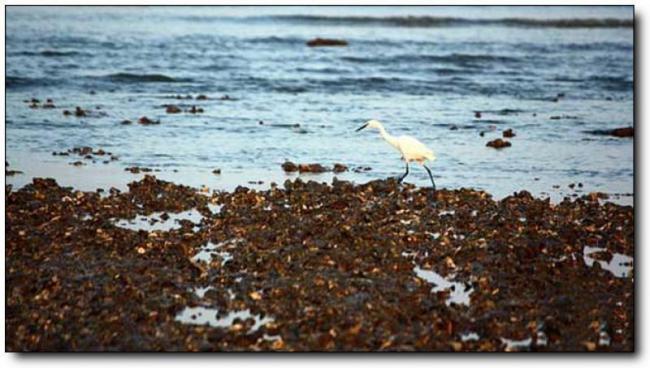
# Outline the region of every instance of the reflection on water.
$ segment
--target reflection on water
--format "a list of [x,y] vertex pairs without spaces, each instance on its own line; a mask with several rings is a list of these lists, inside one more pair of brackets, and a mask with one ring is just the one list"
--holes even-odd
[[590,267],[593,266],[594,262],[598,262],[602,268],[610,272],[616,277],[620,277],[625,278],[632,274],[633,267],[633,258],[624,254],[616,253],[612,253],[612,257],[610,261],[593,259],[591,255],[600,252],[607,251],[607,249],[595,247],[585,246],[583,250],[583,258],[586,265]]
[[476,332],[471,332],[467,333],[461,334],[461,341],[464,342],[473,341],[477,341],[481,338],[480,337]]
[[[142,230],[147,231],[169,231],[181,228],[180,220],[188,220],[196,224],[200,223],[203,215],[195,209],[191,209],[189,210],[177,213],[157,212],[147,216],[143,215],[138,215],[133,219],[120,219],[115,222],[115,226],[136,231]],[[199,226],[195,225],[193,229],[195,231],[199,230]]]
[[243,239],[231,239],[229,240],[223,241],[216,244],[210,241],[207,244],[200,248],[199,252],[192,258],[192,262],[203,262],[209,264],[212,262],[213,256],[218,256],[221,260],[221,266],[223,266],[234,257],[232,255],[228,250],[243,242]]
[[505,351],[510,351],[508,352],[523,350],[528,350],[530,347],[532,343],[532,338],[530,337],[522,340],[518,340],[503,338],[501,338],[501,340],[505,345],[506,343],[506,347]]
[[470,295],[473,291],[472,287],[467,289],[463,283],[450,281],[446,279],[437,273],[431,270],[424,270],[417,266],[413,269],[417,276],[425,280],[430,283],[436,285],[432,288],[432,292],[435,292],[449,290],[450,294],[446,302],[447,305],[456,304],[470,305]]
[[189,324],[204,325],[206,324],[212,327],[223,328],[230,327],[238,318],[242,321],[252,318],[255,322],[248,332],[248,333],[252,333],[256,331],[262,326],[274,321],[274,319],[267,316],[263,317],[259,315],[253,315],[248,309],[240,311],[235,311],[229,312],[224,316],[218,318],[218,309],[199,306],[200,307],[187,307],[184,309],[177,315],[175,320],[184,323]]

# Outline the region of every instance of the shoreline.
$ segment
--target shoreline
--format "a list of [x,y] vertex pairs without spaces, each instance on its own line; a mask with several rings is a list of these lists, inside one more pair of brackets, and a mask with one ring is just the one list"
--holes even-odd
[[7,351],[94,351],[98,350],[175,351],[412,351],[632,351],[634,347],[634,208],[587,197],[555,204],[522,191],[495,202],[486,191],[440,189],[432,206],[430,189],[397,184],[395,180],[377,180],[358,185],[336,179],[331,185],[295,180],[261,191],[240,187],[231,192],[202,193],[192,188],[147,176],[128,185],[128,191],[112,191],[105,195],[62,188],[53,180],[39,179],[17,191],[7,189]]
[[[80,160],[86,165],[77,167],[70,164],[78,159],[73,156],[62,158],[42,153],[24,152],[17,152],[6,158],[10,165],[5,170],[18,170],[22,172],[11,176],[5,175],[5,183],[13,186],[16,191],[36,178],[53,178],[63,186],[70,186],[77,190],[94,191],[100,188],[107,192],[112,187],[126,191],[128,183],[141,179],[147,174],[154,175],[161,179],[182,185],[187,185],[203,191],[232,191],[241,186],[253,188],[257,190],[269,190],[272,183],[280,185],[286,180],[294,180],[298,178],[305,181],[313,180],[322,183],[332,183],[334,179],[351,181],[358,185],[362,185],[374,180],[388,180],[391,176],[382,176],[372,171],[362,174],[349,171],[337,173],[332,172],[310,173],[285,172],[279,162],[276,169],[249,170],[245,169],[223,169],[220,174],[214,174],[211,169],[194,168],[182,169],[151,167],[151,172],[132,173],[124,170],[128,165],[119,161],[104,164],[100,162],[92,163],[86,160]],[[586,180],[584,187],[579,187],[578,182],[562,183],[548,187],[541,185],[535,179],[527,182],[520,182],[515,192],[521,190],[528,190],[536,197],[543,199],[550,198],[552,203],[560,203],[566,198],[575,199],[592,192],[607,193],[606,201],[621,205],[634,206],[634,193],[610,191],[599,186],[591,187]],[[503,199],[514,192],[503,189],[487,189],[479,186],[471,189],[489,191],[495,199]],[[413,178],[407,178],[404,182],[410,184]],[[424,183],[426,189],[429,180],[426,176]],[[398,167],[395,176],[400,175]]]

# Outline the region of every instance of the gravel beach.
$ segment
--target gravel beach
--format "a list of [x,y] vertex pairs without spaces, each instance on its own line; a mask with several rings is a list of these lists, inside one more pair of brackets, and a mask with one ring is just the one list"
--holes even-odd
[[601,201],[596,193],[558,203],[536,198],[523,190],[495,202],[489,193],[467,189],[433,191],[408,184],[400,186],[394,179],[374,181],[361,185],[335,179],[331,184],[296,179],[260,192],[241,186],[232,191],[205,192],[147,176],[128,185],[128,191],[83,192],[60,186],[52,179],[38,179],[18,190],[6,187],[6,347],[8,351],[597,351],[634,351],[634,208]]

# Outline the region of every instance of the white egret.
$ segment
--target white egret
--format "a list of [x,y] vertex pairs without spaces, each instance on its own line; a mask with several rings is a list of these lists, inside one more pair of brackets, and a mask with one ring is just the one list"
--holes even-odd
[[434,192],[435,192],[436,188],[434,180],[431,171],[425,164],[426,161],[432,161],[436,158],[433,151],[427,147],[421,142],[415,138],[410,136],[404,136],[395,137],[387,133],[382,124],[376,120],[369,120],[362,126],[356,130],[357,132],[365,128],[373,128],[378,129],[380,134],[384,140],[397,149],[401,153],[402,157],[406,164],[406,171],[403,175],[399,177],[398,181],[400,184],[409,173],[409,162],[414,161],[419,163],[425,168],[431,180]]

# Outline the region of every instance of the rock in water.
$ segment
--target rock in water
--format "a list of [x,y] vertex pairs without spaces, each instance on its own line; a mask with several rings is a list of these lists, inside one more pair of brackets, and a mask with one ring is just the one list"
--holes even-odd
[[316,38],[306,42],[307,46],[312,47],[322,47],[343,46],[347,46],[348,42],[344,40],[332,39]]
[[500,149],[511,146],[511,143],[500,138],[499,138],[497,139],[496,139],[487,143],[486,146],[488,147],[492,147],[496,149]]

